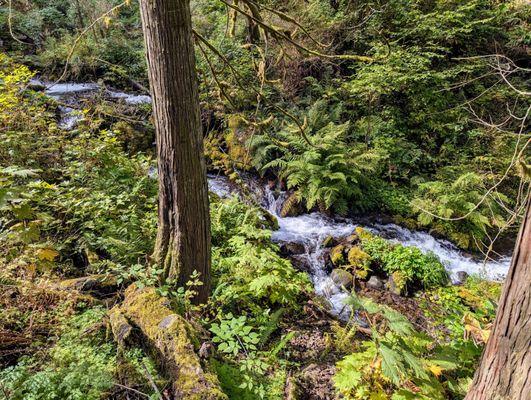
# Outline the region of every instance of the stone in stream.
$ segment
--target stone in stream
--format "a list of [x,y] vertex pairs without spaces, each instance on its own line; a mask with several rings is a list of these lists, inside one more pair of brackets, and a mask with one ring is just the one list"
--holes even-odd
[[322,247],[326,248],[330,248],[334,247],[337,243],[337,241],[333,236],[329,235],[323,240],[322,245]]
[[456,274],[456,279],[455,284],[457,285],[461,285],[465,283],[469,276],[469,274],[465,271],[458,271]]
[[285,242],[280,245],[280,251],[283,256],[298,255],[303,254],[306,252],[304,244],[296,242]]
[[341,287],[346,287],[344,288],[349,289],[353,286],[354,280],[354,279],[353,275],[349,272],[345,270],[339,269],[334,269],[331,274],[331,278],[335,284]]
[[400,296],[404,294],[406,288],[405,285],[405,281],[402,274],[398,271],[394,271],[389,277],[387,284],[387,289],[392,293]]
[[384,284],[382,280],[378,277],[374,275],[367,281],[367,282],[366,286],[372,289],[380,290],[384,289]]

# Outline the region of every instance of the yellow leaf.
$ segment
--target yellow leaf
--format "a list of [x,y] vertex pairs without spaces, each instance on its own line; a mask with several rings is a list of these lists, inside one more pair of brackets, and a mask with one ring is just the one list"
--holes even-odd
[[431,365],[428,367],[431,372],[437,377],[439,377],[441,374],[443,370],[440,366],[435,365]]
[[52,249],[46,248],[44,249],[39,249],[37,252],[37,256],[40,260],[45,261],[43,260],[50,261],[54,261],[54,260],[59,254],[58,252]]

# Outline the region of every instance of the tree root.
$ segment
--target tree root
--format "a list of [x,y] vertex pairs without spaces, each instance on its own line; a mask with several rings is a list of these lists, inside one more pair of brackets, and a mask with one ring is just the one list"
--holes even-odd
[[163,369],[172,381],[172,389],[174,398],[178,399],[201,400],[227,400],[226,396],[221,390],[216,376],[206,371],[202,368],[191,341],[194,337],[192,328],[188,322],[170,309],[168,301],[157,294],[154,288],[139,289],[134,283],[126,289],[124,302],[120,305],[114,307],[110,312],[110,321],[112,330],[116,340],[122,347],[130,338],[135,327],[139,329],[147,347],[157,356]]

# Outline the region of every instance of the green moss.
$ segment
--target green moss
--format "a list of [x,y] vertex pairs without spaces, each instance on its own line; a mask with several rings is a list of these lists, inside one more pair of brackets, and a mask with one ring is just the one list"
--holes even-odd
[[136,285],[131,285],[126,289],[124,303],[120,306],[120,310],[134,325],[138,326],[150,344],[160,355],[165,370],[172,379],[174,395],[178,398],[184,398],[192,400],[209,399],[227,399],[219,388],[216,376],[207,371],[204,371],[194,350],[191,339],[196,335],[190,324],[179,315],[174,313],[170,308],[168,299],[161,297],[154,288],[139,289]]

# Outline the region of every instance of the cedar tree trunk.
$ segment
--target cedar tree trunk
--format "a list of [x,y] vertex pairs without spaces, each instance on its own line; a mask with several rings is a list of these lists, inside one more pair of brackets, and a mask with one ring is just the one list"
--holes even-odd
[[527,400],[531,398],[531,270],[531,214],[530,209],[531,199],[528,199],[527,209],[519,235],[510,268],[499,304],[493,328],[482,357],[481,363],[465,400]]
[[204,285],[197,288],[196,302],[203,302],[208,298],[210,271],[210,226],[206,170],[203,151],[197,78],[192,32],[192,26],[189,0],[139,0],[148,64],[150,87],[153,103],[153,113],[156,133],[159,185],[158,230],[153,259],[159,266],[164,268],[164,278],[176,279],[178,286],[184,286],[195,269],[199,273]]

